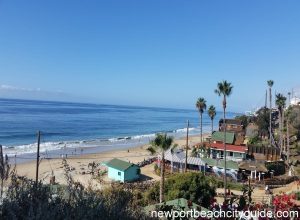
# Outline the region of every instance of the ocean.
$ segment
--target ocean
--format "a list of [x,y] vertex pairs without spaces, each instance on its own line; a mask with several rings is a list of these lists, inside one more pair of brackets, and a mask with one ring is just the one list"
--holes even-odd
[[[182,137],[186,135],[186,121],[190,120],[190,134],[199,134],[199,115],[196,109],[189,110],[183,109],[161,108],[95,104],[72,103],[64,102],[20,100],[12,99],[0,99],[0,144],[3,145],[4,153],[11,157],[22,157],[29,159],[33,159],[37,148],[37,131],[41,131],[41,154],[48,157],[56,157],[63,152],[75,154],[93,152],[99,152],[117,149],[125,149],[129,147],[142,145],[147,143],[159,132],[166,132],[176,138]],[[206,112],[203,115],[203,133],[211,132],[211,121]],[[214,121],[215,129],[222,114],[219,111]],[[228,112],[227,117],[233,117],[239,114]]]

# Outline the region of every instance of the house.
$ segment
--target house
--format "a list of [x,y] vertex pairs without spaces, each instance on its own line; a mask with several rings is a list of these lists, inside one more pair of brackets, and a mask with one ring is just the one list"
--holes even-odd
[[[226,144],[226,155],[228,160],[239,161],[246,159],[246,156],[248,152],[248,150],[247,146],[238,145]],[[224,157],[224,144],[222,143],[211,143],[210,147],[211,151],[211,157],[214,158],[219,158],[223,159]]]
[[116,158],[115,158],[103,164],[107,166],[108,170],[108,177],[114,181],[127,182],[133,181],[139,179],[140,175],[140,167],[132,163],[127,162]]
[[[227,158],[236,161],[242,160],[246,158],[247,151],[247,147],[243,145],[244,140],[244,136],[236,136],[236,134],[232,132],[226,132],[226,141],[225,139],[226,144]],[[223,145],[224,137],[224,132],[220,131],[215,131],[214,133],[213,131],[211,143],[209,143],[209,144],[211,151],[211,156],[214,158],[223,158],[224,156],[224,143]]]
[[225,126],[226,123],[226,131],[235,132],[243,132],[244,130],[241,120],[233,119],[225,119],[225,125],[223,121],[223,119],[220,119],[219,122],[219,131],[224,131]]
[[290,104],[294,106],[295,105],[300,105],[300,98],[296,97],[293,97],[290,102]]
[[[221,158],[217,159],[209,158],[204,158],[188,156],[187,159],[187,168],[191,170],[196,170],[209,172],[214,173],[217,175],[223,175],[224,173],[225,162]],[[179,171],[183,172],[185,165],[185,155],[186,155],[184,151],[179,149],[179,150],[174,151],[173,153],[169,150],[165,152],[165,161],[166,161],[170,162],[170,166],[172,170],[172,166],[174,172]],[[227,174],[228,176],[234,178],[232,179],[237,179],[238,167],[238,162],[234,161],[229,157],[227,161]],[[159,158],[161,159],[161,157],[159,154]]]
[[[178,149],[174,151],[168,150],[165,153],[165,160],[170,162],[171,169],[172,169],[175,171],[183,171],[185,167],[185,153],[182,149]],[[187,159],[187,168],[189,169],[196,170],[200,170],[204,169],[205,163],[204,164],[200,157],[194,157],[188,156]],[[158,158],[161,159],[161,155],[159,155]]]

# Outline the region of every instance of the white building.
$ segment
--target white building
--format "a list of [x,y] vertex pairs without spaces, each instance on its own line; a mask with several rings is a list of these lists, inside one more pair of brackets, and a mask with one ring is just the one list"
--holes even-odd
[[292,97],[294,98],[291,98],[291,100],[290,104],[293,105],[300,105],[300,98],[296,97]]

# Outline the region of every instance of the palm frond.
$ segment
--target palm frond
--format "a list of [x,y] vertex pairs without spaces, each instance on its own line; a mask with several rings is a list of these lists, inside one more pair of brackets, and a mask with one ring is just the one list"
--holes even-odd
[[155,139],[150,142],[151,143],[151,147],[156,151],[158,150],[165,151],[171,148],[173,142],[173,138],[168,136],[166,135],[168,134],[157,133]]
[[177,149],[178,148],[178,144],[174,144],[173,146],[172,144],[171,151],[172,155],[173,154],[176,148]]
[[156,149],[154,147],[150,146],[147,148],[148,153],[149,151],[151,155],[157,154],[156,153]]
[[274,81],[272,80],[268,80],[267,83],[270,88],[274,85]]
[[220,97],[221,95],[226,96],[230,96],[232,93],[233,88],[232,84],[228,82],[225,80],[223,81],[218,83],[217,85],[217,89],[215,90],[215,94],[216,92]]
[[200,97],[200,99],[199,97],[196,103],[196,108],[200,111],[198,112],[203,113],[207,106],[206,105],[206,100],[204,98]]
[[210,107],[209,105],[208,114],[212,121],[216,115],[216,110],[215,106],[211,105]]
[[275,102],[280,112],[283,110],[286,105],[286,100],[287,98],[280,93],[276,94],[276,100]]

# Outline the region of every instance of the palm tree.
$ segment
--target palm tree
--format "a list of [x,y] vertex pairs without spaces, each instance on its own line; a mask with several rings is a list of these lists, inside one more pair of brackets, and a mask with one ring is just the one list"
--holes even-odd
[[173,142],[173,138],[172,137],[168,137],[167,134],[156,134],[155,140],[151,141],[151,146],[149,146],[147,150],[152,154],[159,153],[161,154],[161,164],[160,162],[161,169],[160,176],[161,174],[160,185],[160,202],[161,204],[164,200],[164,192],[165,174],[165,160],[164,162],[165,155],[165,151],[169,150],[171,147]]
[[276,104],[278,108],[279,114],[279,127],[280,143],[280,151],[282,154],[283,148],[283,117],[284,109],[286,101],[286,97],[279,93],[280,94],[276,94]]
[[211,105],[210,107],[209,105],[208,114],[211,120],[211,135],[213,132],[213,121],[216,115],[216,110],[215,106]]
[[290,105],[290,100],[291,92],[288,92],[288,108],[286,112],[287,117],[286,118],[286,135],[287,141],[286,139],[287,143],[287,160],[289,166],[290,147],[289,131],[290,118],[290,114],[291,110]]
[[270,147],[272,144],[272,139],[271,141],[272,137],[272,86],[274,85],[274,81],[272,80],[268,80],[267,83],[269,87],[269,96],[270,110],[269,123],[269,127],[270,143]]
[[206,111],[206,100],[203,98],[198,98],[197,102],[196,103],[196,108],[198,109],[200,116],[200,136],[201,144],[203,140],[202,137],[202,115],[204,111],[205,109]]
[[223,118],[224,134],[224,138],[223,142],[224,146],[224,201],[226,201],[227,175],[227,170],[226,172],[227,167],[226,154],[227,154],[226,147],[226,111],[227,103],[226,98],[230,96],[232,92],[233,88],[233,87],[230,83],[225,80],[226,81],[220,82],[217,84],[217,88],[214,92],[220,96],[223,96],[223,102],[222,100],[223,110]]
[[291,111],[291,107],[289,106],[286,112],[286,130],[287,146],[287,161],[289,166],[290,164],[290,159],[289,161],[290,155],[290,146],[289,131],[290,117]]

